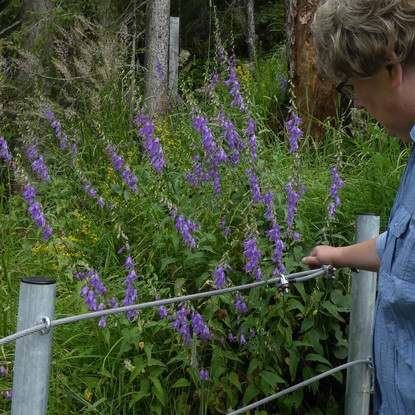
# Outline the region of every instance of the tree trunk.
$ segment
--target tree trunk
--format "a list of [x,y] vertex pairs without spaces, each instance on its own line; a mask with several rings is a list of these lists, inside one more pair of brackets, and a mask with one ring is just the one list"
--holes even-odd
[[310,24],[318,4],[320,0],[286,0],[286,16],[287,50],[288,69],[291,74],[294,87],[294,91],[297,107],[303,119],[303,128],[309,131],[312,136],[320,136],[324,135],[324,127],[316,120],[323,121],[336,115],[336,105],[338,102],[338,95],[335,89],[335,83],[328,81],[323,81],[318,73],[312,35],[310,28]]
[[36,20],[28,29],[24,38],[23,37],[22,46],[27,50],[31,50],[36,41],[39,37],[43,28],[44,28],[47,22],[44,16],[41,15],[48,12],[54,8],[55,4],[50,0],[23,0],[22,3],[20,14],[23,25],[24,24],[34,20],[34,15]]
[[169,35],[170,25],[170,0],[152,0],[147,3],[146,35],[145,76],[145,91],[144,91],[146,106],[150,114],[163,112],[163,99],[166,99],[167,88],[168,66]]
[[[48,23],[49,17],[47,13],[51,11],[56,5],[50,0],[23,0],[20,11],[20,16],[22,24],[24,28],[21,39],[21,49],[27,52],[31,58],[26,58],[24,65],[18,68],[17,77],[22,80],[29,79],[35,74],[43,72],[41,66],[35,57],[36,53],[34,50],[35,45],[41,37],[43,31]],[[51,42],[51,39],[45,37],[44,44]]]
[[254,0],[246,0],[246,8],[247,24],[247,28],[246,39],[248,47],[248,54],[250,62],[256,63],[256,51],[255,42],[256,38],[255,31],[254,5]]

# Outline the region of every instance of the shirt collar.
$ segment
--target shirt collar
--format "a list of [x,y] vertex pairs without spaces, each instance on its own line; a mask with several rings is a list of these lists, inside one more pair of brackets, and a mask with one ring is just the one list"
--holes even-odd
[[414,125],[411,130],[410,132],[410,136],[413,142],[414,141],[415,143],[415,125]]

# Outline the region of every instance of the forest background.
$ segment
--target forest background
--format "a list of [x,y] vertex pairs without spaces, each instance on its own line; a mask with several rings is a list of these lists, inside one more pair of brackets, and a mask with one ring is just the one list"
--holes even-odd
[[[389,137],[365,112],[352,111],[328,84],[325,90],[302,88],[314,82],[312,57],[303,62],[307,77],[294,72],[287,40],[295,38],[289,26],[289,2],[262,0],[250,1],[171,0],[170,15],[180,17],[179,90],[172,95],[167,88],[167,69],[161,59],[153,68],[146,67],[148,19],[149,2],[113,0],[97,1],[1,0],[0,5],[0,179],[0,338],[16,332],[19,283],[26,276],[47,276],[58,280],[55,318],[248,283],[304,269],[300,260],[317,243],[340,245],[353,242],[355,214],[359,212],[379,213],[383,230],[409,149]],[[48,414],[224,414],[265,397],[346,361],[351,284],[349,270],[340,270],[335,281],[322,278],[292,285],[284,297],[275,286],[148,310],[60,327],[54,330]],[[344,411],[345,382],[341,372],[334,379],[326,379],[261,407],[256,414],[338,414]],[[0,348],[0,413],[9,413],[13,378],[14,344]],[[162,91],[159,109],[149,112],[146,75],[152,71]],[[255,53],[249,52],[247,3],[254,3]]]

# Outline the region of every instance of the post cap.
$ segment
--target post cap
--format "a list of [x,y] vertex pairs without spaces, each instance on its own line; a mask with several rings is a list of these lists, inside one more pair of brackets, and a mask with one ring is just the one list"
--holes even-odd
[[39,285],[49,285],[56,284],[56,279],[48,277],[25,277],[20,281],[23,283]]

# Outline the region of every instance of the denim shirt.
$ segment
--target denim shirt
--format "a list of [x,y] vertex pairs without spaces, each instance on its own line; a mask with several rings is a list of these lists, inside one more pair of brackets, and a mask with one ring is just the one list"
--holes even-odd
[[[415,414],[415,151],[413,147],[405,169],[390,215],[387,231],[379,236],[376,246],[381,262],[379,273],[378,294],[376,305],[373,345],[374,379],[374,414],[388,415],[409,414]],[[415,142],[415,126],[411,132],[411,137]]]

